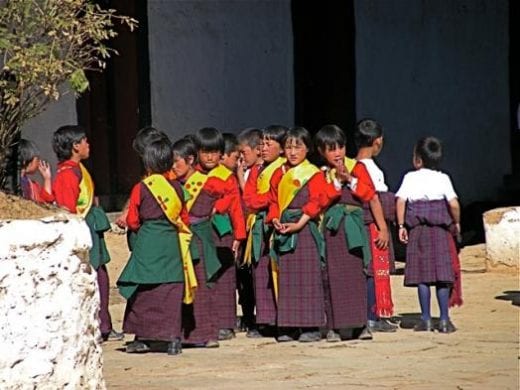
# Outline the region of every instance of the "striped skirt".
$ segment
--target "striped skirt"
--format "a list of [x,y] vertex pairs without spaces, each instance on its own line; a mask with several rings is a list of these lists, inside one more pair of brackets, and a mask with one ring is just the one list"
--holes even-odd
[[357,251],[353,253],[349,252],[343,230],[333,233],[327,230],[325,234],[327,249],[327,265],[323,272],[323,277],[325,293],[325,306],[327,318],[327,325],[328,329],[337,329],[353,327],[360,327],[366,324],[367,318],[367,292],[366,277],[364,271],[362,255],[361,251]]
[[137,290],[128,301],[124,316],[123,329],[125,333],[135,334],[140,339],[151,340],[172,341],[181,336],[181,313],[182,301],[184,290],[184,283],[167,283],[161,284],[139,285]]
[[297,246],[294,252],[282,255],[279,260],[278,303],[277,323],[279,327],[319,327],[325,325],[325,304],[321,265],[315,243],[308,226],[299,232]]

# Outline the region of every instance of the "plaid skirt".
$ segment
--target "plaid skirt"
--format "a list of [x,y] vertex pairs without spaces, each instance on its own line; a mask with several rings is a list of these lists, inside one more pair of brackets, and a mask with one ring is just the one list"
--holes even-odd
[[277,313],[276,304],[271,267],[271,261],[269,255],[263,255],[257,263],[252,266],[254,292],[256,309],[256,323],[258,324],[275,325]]
[[234,257],[232,250],[231,250],[233,239],[232,235],[227,235],[220,239],[216,239],[217,250],[217,254],[222,266],[219,272],[214,286],[215,302],[217,312],[218,326],[221,329],[234,329],[237,317],[236,312],[236,271]]
[[204,260],[202,255],[203,251],[201,242],[197,239],[195,239],[197,243],[201,259],[194,261],[194,269],[198,284],[195,294],[194,302],[188,305],[183,303],[182,308],[182,342],[186,344],[200,344],[205,343],[210,340],[218,340],[218,328],[217,311],[215,301],[216,294],[215,293],[214,285],[207,286]]
[[327,329],[335,329],[360,327],[366,324],[367,318],[367,288],[361,251],[349,252],[343,230],[333,233],[327,230],[325,234],[327,249],[327,265],[323,272],[323,280],[325,292],[325,308],[327,319]]
[[451,260],[450,245],[449,240],[453,240],[451,233],[442,227],[436,226],[419,225],[409,231],[409,240],[407,245],[404,286],[415,286],[423,283],[427,284],[439,282],[453,283],[455,278]]
[[181,336],[181,309],[184,290],[184,283],[166,283],[162,284],[139,285],[137,290],[128,301],[124,316],[123,329],[125,333],[135,334],[139,339],[151,340],[172,341]]
[[99,314],[100,330],[102,334],[108,334],[112,329],[112,325],[111,318],[109,310],[109,278],[107,270],[105,265],[100,265],[96,271],[97,277],[98,286],[100,295],[100,305]]
[[297,246],[294,252],[281,255],[279,260],[278,303],[277,324],[281,327],[320,327],[325,325],[325,305],[321,265],[315,242],[307,225],[299,232]]

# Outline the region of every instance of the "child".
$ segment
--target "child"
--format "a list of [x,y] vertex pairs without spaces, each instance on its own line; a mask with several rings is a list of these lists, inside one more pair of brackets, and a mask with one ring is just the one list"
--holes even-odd
[[[232,229],[226,229],[217,235],[215,241],[217,248],[217,253],[221,266],[217,276],[214,288],[216,311],[217,311],[219,332],[218,340],[228,340],[235,337],[234,329],[236,325],[237,318],[236,311],[236,279],[235,256],[232,250],[233,237],[233,233]],[[224,152],[221,158],[221,164],[235,175],[237,169],[239,156],[238,140],[234,134],[228,133],[223,133],[224,145]],[[217,225],[225,225],[230,226],[229,215],[226,213],[222,215],[218,214],[213,216],[213,222]],[[226,209],[230,206],[222,203],[222,199],[216,202],[215,208],[218,210],[221,208]]]
[[279,328],[278,342],[293,341],[298,327],[302,330],[298,340],[302,342],[320,341],[321,336],[318,328],[325,325],[324,295],[321,271],[325,254],[324,239],[318,227],[318,217],[323,208],[328,204],[329,200],[323,190],[327,185],[324,174],[306,159],[308,153],[312,151],[311,137],[308,131],[300,126],[289,130],[283,144],[287,163],[275,171],[271,179],[271,191],[267,222],[272,223],[276,231],[273,240],[272,250],[277,259],[278,280],[274,279],[277,289],[277,324]]
[[61,127],[54,132],[52,144],[58,160],[57,172],[53,184],[53,192],[57,205],[83,217],[90,229],[93,244],[89,253],[90,263],[96,271],[100,294],[100,328],[103,340],[120,340],[124,339],[124,334],[113,330],[109,310],[109,282],[106,264],[111,260],[104,241],[104,232],[110,229],[110,224],[103,210],[94,204],[94,186],[91,176],[81,162],[89,157],[90,151],[88,142],[84,130],[79,126],[69,125]]
[[414,331],[433,331],[430,310],[430,286],[435,286],[440,312],[439,333],[451,333],[457,331],[449,316],[450,292],[453,293],[451,304],[461,305],[459,265],[453,235],[454,231],[460,235],[460,206],[449,176],[439,171],[438,167],[442,156],[442,147],[440,141],[433,137],[426,137],[419,140],[414,148],[413,161],[415,171],[406,174],[400,187],[396,194],[397,200],[397,219],[399,230],[399,239],[407,244],[404,286],[417,286],[421,312],[421,322],[415,326]]
[[[260,327],[264,334],[276,325],[276,302],[273,283],[271,262],[269,253],[270,239],[273,231],[272,226],[265,224],[265,220],[269,206],[270,194],[270,183],[273,173],[286,162],[283,153],[282,144],[288,130],[285,126],[273,125],[263,129],[261,152],[262,163],[257,162],[250,167],[243,193],[243,198],[248,214],[248,238],[244,258],[245,264],[251,264],[256,310],[256,326],[251,326],[247,333],[247,337],[261,337],[262,335],[256,327]],[[250,148],[254,145],[255,139],[250,142],[245,139],[249,138],[244,135],[242,144],[247,142]]]
[[[140,158],[142,158],[144,151],[145,147],[149,144],[154,141],[163,139],[170,142],[168,136],[163,132],[153,127],[148,126],[143,128],[138,131],[132,143],[133,148]],[[128,211],[128,203],[127,201],[120,215],[115,221],[116,225],[123,229],[127,227],[126,223],[126,219]],[[171,177],[172,179],[175,177]]]
[[365,221],[369,235],[372,254],[372,260],[367,270],[368,314],[368,326],[371,331],[388,332],[396,332],[397,326],[382,318],[391,316],[393,311],[393,304],[391,294],[390,275],[395,269],[387,225],[385,218],[394,220],[395,204],[394,195],[388,192],[388,188],[385,183],[384,174],[372,159],[380,153],[383,146],[383,130],[379,123],[371,119],[364,119],[357,123],[354,136],[358,149],[357,160],[363,163],[369,173],[377,193],[371,202],[370,209],[365,204]]
[[[198,286],[197,294],[194,304],[183,306],[183,343],[208,347],[218,347],[218,315],[215,305],[215,293],[212,288],[221,266],[216,250],[215,238],[210,219],[217,210],[217,200],[223,200],[218,211],[222,213],[229,213],[232,225],[223,228],[232,229],[234,237],[231,247],[235,256],[241,241],[245,238],[245,224],[239,196],[238,184],[231,171],[220,164],[221,156],[224,150],[224,141],[221,133],[213,128],[204,128],[196,132],[195,136],[198,164],[195,168],[187,167],[185,174],[179,177],[191,197],[187,203],[191,228],[194,234],[191,246]],[[174,160],[174,170],[179,173],[178,164],[188,164],[188,159],[194,161],[193,156],[175,155]],[[173,152],[177,154],[180,148],[177,142]],[[233,310],[237,303],[233,302]]]
[[241,190],[244,191],[245,185],[251,169],[254,165],[258,165],[262,163],[261,154],[262,132],[261,130],[254,128],[248,128],[239,133],[238,139],[240,154],[240,169],[237,170],[237,176]]
[[365,269],[370,260],[370,248],[363,218],[363,203],[371,201],[375,195],[375,188],[364,165],[346,157],[346,137],[339,127],[332,125],[322,127],[315,136],[315,145],[326,163],[326,174],[329,182],[333,183],[340,195],[326,211],[323,222],[327,252],[327,263],[323,273],[327,319],[327,342],[341,341],[339,330],[347,328],[363,328],[364,330],[359,337],[363,339],[372,339],[366,328],[367,320],[367,291]]
[[151,349],[144,340],[154,340],[167,342],[167,354],[174,355],[181,353],[181,317],[184,286],[183,262],[179,236],[179,231],[187,228],[188,219],[182,187],[176,180],[167,179],[174,162],[170,143],[164,139],[158,139],[145,146],[142,155],[143,164],[146,170],[146,178],[136,184],[132,190],[128,207],[127,224],[129,229],[137,233],[130,258],[117,283],[121,293],[127,300],[123,328],[125,332],[135,334],[137,340],[127,345],[126,352],[131,353],[146,352]]
[[[20,183],[22,192],[22,196],[26,199],[32,200],[38,203],[51,203],[55,200],[52,194],[51,175],[50,165],[47,162],[40,159],[40,152],[33,142],[25,139],[21,139],[18,144],[18,152],[20,167]],[[35,174],[38,170],[43,179],[43,186],[29,178],[29,176]]]

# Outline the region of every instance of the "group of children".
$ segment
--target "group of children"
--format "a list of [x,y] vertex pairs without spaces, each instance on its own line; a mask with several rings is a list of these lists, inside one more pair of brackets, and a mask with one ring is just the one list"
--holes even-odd
[[[173,355],[180,353],[183,346],[218,347],[220,341],[234,337],[236,324],[236,290],[242,307],[242,323],[249,337],[275,336],[278,342],[294,341],[307,342],[321,341],[323,329],[329,342],[341,341],[347,328],[352,330],[352,337],[369,341],[374,331],[394,332],[398,326],[390,320],[393,311],[390,277],[395,268],[390,229],[398,228],[398,238],[407,245],[404,285],[418,287],[421,317],[414,330],[450,333],[456,330],[449,317],[449,305],[461,304],[460,271],[454,238],[460,233],[460,214],[457,196],[448,176],[437,169],[443,153],[440,142],[434,136],[418,140],[413,152],[414,171],[406,174],[396,195],[388,191],[383,173],[373,160],[383,147],[383,131],[380,123],[366,118],[356,125],[355,138],[358,153],[355,159],[346,157],[346,136],[336,125],[326,125],[313,136],[303,127],[268,126],[263,130],[247,128],[237,136],[207,127],[172,143],[165,133],[150,127],[139,131],[133,144],[145,170],[143,178],[132,189],[128,203],[116,223],[128,229],[128,239],[131,255],[117,282],[121,294],[127,299],[122,331],[136,335],[126,346],[127,353],[140,353],[158,349]],[[89,146],[83,130],[77,126],[65,126],[55,131],[53,143],[59,162],[53,185],[48,165],[39,161],[34,145],[27,141],[20,142],[21,182],[24,196],[37,201],[55,202],[73,212],[84,216],[93,236],[91,263],[97,271],[101,297],[100,323],[103,339],[121,339],[122,334],[112,330],[108,308],[108,280],[105,265],[109,258],[102,236],[108,228],[102,210],[94,205],[93,182],[80,161],[89,157]],[[430,311],[430,286],[435,286],[441,321],[433,326]],[[39,169],[44,180],[42,187],[26,176]],[[323,164],[321,168],[308,161],[313,152]]]

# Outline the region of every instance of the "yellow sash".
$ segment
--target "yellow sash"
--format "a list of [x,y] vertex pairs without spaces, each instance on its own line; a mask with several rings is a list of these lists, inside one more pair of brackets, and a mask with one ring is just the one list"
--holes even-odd
[[277,159],[264,168],[260,174],[257,179],[257,192],[260,194],[264,194],[269,191],[270,187],[270,181],[274,171],[284,164],[286,161],[286,159],[282,157],[278,157]]
[[[283,212],[290,204],[301,188],[303,188],[309,179],[315,175],[319,170],[315,165],[311,164],[308,160],[304,160],[301,164],[288,170],[283,176],[278,187],[278,201],[280,213],[280,217]],[[278,283],[279,271],[277,262],[273,259],[271,259],[271,269],[273,280],[273,289],[277,300],[278,297]],[[271,237],[271,246],[272,244],[273,237]]]
[[303,188],[309,179],[316,174],[320,170],[314,165],[307,160],[305,160],[297,166],[289,169],[283,176],[278,187],[278,203],[280,212],[280,216],[289,205],[297,194],[301,188]]
[[88,213],[93,203],[94,195],[94,185],[91,176],[88,171],[83,164],[79,163],[80,171],[81,169],[82,178],[79,184],[80,193],[77,200],[76,205],[76,210],[77,214],[84,218]]
[[164,176],[159,174],[153,174],[144,179],[143,182],[147,187],[161,208],[168,220],[178,228],[179,243],[183,265],[185,284],[185,290],[183,302],[189,304],[193,302],[195,290],[197,286],[197,282],[189,248],[192,236],[191,232],[187,225],[183,222],[180,216],[182,208],[182,202],[177,193]]
[[[348,172],[351,173],[357,162],[357,160],[346,157],[344,159],[344,164],[347,169]],[[336,177],[336,168],[333,168],[327,171],[327,178],[329,182],[332,182]]]
[[184,185],[185,190],[189,193],[190,199],[186,202],[187,210],[190,211],[193,205],[200,194],[200,191],[204,186],[207,180],[211,177],[216,177],[224,181],[225,181],[232,175],[232,171],[222,165],[218,165],[207,174],[205,174],[199,171],[196,171],[189,177]]
[[[257,179],[257,194],[263,194],[267,193],[270,189],[270,181],[274,171],[284,164],[286,161],[286,159],[282,157],[278,157],[275,161],[271,162],[268,166],[264,168],[260,174]],[[256,214],[248,214],[246,222],[246,228],[248,232],[248,236],[244,253],[244,264],[251,264],[252,260],[252,252],[253,238],[251,230],[256,221]]]

